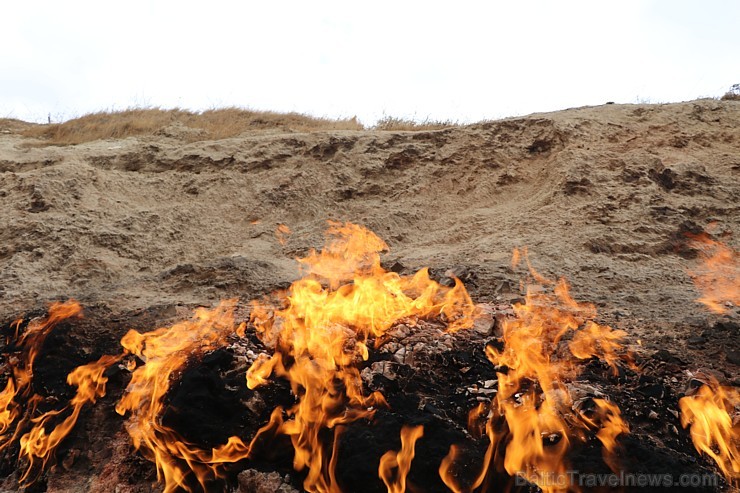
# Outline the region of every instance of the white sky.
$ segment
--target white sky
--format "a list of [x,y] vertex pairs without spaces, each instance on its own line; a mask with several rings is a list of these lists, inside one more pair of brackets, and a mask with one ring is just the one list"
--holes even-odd
[[278,111],[294,111],[321,116],[355,116],[369,125],[384,114],[421,120],[426,118],[464,122],[615,101],[619,103],[680,101],[723,94],[733,83],[740,83],[740,2],[732,0],[674,1],[446,1],[237,1],[91,0],[7,0],[0,10],[0,116],[34,121],[61,120],[98,110],[145,106],[177,107],[200,110],[227,105]]

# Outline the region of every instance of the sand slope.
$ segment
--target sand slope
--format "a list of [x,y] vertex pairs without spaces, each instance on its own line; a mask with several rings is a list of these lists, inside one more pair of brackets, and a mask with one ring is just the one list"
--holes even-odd
[[[399,260],[408,270],[430,265],[439,274],[451,268],[468,281],[476,300],[518,297],[520,275],[509,268],[511,248],[528,245],[534,266],[549,276],[567,276],[578,298],[595,302],[605,314],[678,322],[702,312],[686,270],[694,265],[693,253],[682,246],[684,231],[700,231],[715,221],[714,234],[737,232],[740,221],[740,102],[704,100],[667,105],[612,105],[576,109],[439,130],[412,132],[352,131],[247,135],[219,141],[184,143],[175,129],[166,135],[101,141],[64,147],[46,146],[19,136],[20,122],[0,123],[0,305],[4,318],[38,307],[49,299],[75,297],[85,304],[104,303],[116,311],[165,303],[207,303],[234,295],[246,300],[286,283],[297,275],[294,257],[321,245],[326,219],[353,221],[369,227],[390,243],[389,265]],[[283,246],[273,233],[280,222],[294,231]],[[737,248],[737,239],[727,235],[724,240]]]

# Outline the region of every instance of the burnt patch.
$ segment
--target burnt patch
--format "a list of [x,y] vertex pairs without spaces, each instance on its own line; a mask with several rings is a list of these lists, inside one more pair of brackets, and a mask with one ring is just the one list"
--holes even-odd
[[[380,457],[389,450],[400,451],[400,430],[404,426],[424,425],[424,436],[416,442],[416,455],[408,477],[409,491],[440,492],[447,490],[438,474],[439,465],[453,444],[460,448],[460,458],[453,470],[460,484],[470,485],[482,469],[489,438],[467,430],[468,411],[480,403],[490,402],[497,391],[498,375],[508,370],[494,367],[485,356],[486,343],[501,348],[501,341],[472,329],[451,335],[444,332],[444,324],[429,324],[413,327],[399,326],[386,341],[371,341],[370,359],[360,365],[365,394],[376,389],[385,395],[389,406],[378,408],[374,417],[321,432],[326,444],[337,439],[337,480],[344,491],[360,493],[387,491],[377,474]],[[736,344],[729,344],[740,329],[732,318],[695,329],[706,342],[682,353],[667,349],[645,351],[636,357],[635,365],[612,368],[597,359],[583,360],[579,377],[568,384],[579,410],[587,413],[594,397],[606,398],[618,405],[631,433],[619,436],[619,474],[678,479],[684,474],[715,479],[715,483],[696,485],[670,485],[676,491],[721,491],[727,487],[711,461],[695,452],[688,432],[681,427],[677,404],[691,384],[684,370],[707,358],[712,347],[723,344],[727,354],[738,349]],[[288,410],[296,400],[287,383],[279,378],[256,390],[246,388],[245,373],[256,354],[268,351],[250,330],[243,339],[234,338],[222,348],[192,360],[172,383],[162,421],[194,446],[206,450],[236,435],[248,443],[278,405]],[[156,478],[153,465],[132,449],[125,431],[125,419],[113,410],[128,382],[128,371],[117,364],[109,370],[108,395],[83,411],[79,423],[57,451],[57,463],[29,491],[63,490],[93,477],[112,490],[149,491]],[[119,347],[117,342],[129,327],[152,328],[179,314],[171,305],[115,315],[103,307],[91,308],[86,318],[62,323],[47,341],[39,358],[33,385],[46,395],[57,395],[57,402],[70,397],[70,389],[63,380],[71,369]],[[237,483],[238,472],[247,469],[277,473],[300,492],[306,472],[292,471],[293,450],[288,437],[269,437],[258,443],[252,458],[229,466],[226,481],[208,483],[209,491],[230,491]],[[589,483],[595,475],[611,473],[601,457],[601,443],[590,434],[583,441],[575,440],[566,460],[584,491],[609,491]],[[535,487],[492,466],[481,491],[535,491]],[[2,485],[11,484],[16,470],[11,456],[5,456],[0,471]],[[623,491],[649,491],[645,488],[626,484]],[[506,441],[496,445],[498,455],[505,453]],[[8,321],[1,327],[5,336],[11,328]],[[497,422],[498,432],[505,432],[505,422]],[[1,346],[4,356],[13,348]]]

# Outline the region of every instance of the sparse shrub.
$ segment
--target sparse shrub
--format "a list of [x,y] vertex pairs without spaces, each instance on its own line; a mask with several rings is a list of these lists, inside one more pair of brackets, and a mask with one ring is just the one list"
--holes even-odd
[[733,84],[730,88],[721,98],[721,100],[732,100],[736,101],[740,100],[740,84]]
[[439,121],[426,119],[420,122],[409,119],[405,119],[388,116],[383,116],[373,127],[374,130],[392,131],[411,131],[436,130],[459,125],[455,122],[449,121]]

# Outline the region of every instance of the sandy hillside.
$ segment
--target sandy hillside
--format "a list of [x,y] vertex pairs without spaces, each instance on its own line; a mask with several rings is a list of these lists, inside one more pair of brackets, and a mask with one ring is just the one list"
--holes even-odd
[[[321,244],[327,218],[366,225],[389,242],[388,266],[398,262],[409,271],[427,265],[440,274],[451,268],[467,282],[476,300],[518,297],[520,273],[509,269],[512,248],[528,245],[533,265],[547,276],[567,276],[577,298],[595,302],[605,317],[677,323],[707,316],[694,299],[698,296],[686,271],[696,265],[695,253],[685,247],[685,231],[700,232],[714,223],[712,233],[736,248],[740,213],[740,101],[703,100],[666,105],[612,105],[576,109],[431,131],[374,131],[254,132],[223,140],[190,142],[180,127],[153,135],[58,146],[21,135],[28,124],[6,120],[0,124],[0,309],[5,319],[38,307],[50,299],[74,297],[86,304],[105,304],[115,311],[171,303],[208,303],[234,295],[246,300],[283,285],[298,275],[294,258]],[[282,246],[274,235],[277,224],[286,224],[293,232]]]

